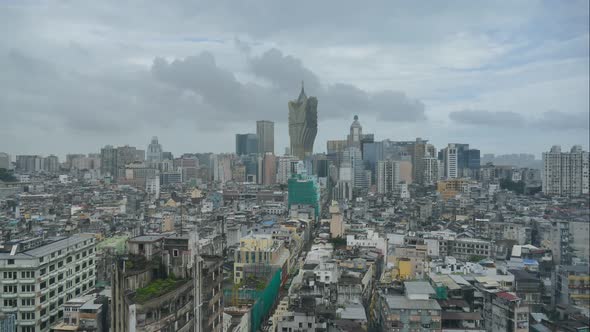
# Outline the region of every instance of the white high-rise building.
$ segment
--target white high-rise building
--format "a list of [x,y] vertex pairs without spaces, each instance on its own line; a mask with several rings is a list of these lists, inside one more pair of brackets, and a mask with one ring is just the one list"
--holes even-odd
[[564,196],[570,197],[584,195],[589,193],[589,184],[590,180],[589,169],[589,153],[583,150],[581,146],[573,146],[570,152],[561,152],[561,147],[557,145],[552,147],[550,151],[543,153],[543,170],[542,185],[543,193],[547,195]]
[[159,198],[160,190],[160,179],[159,175],[157,175],[153,177],[148,177],[146,180],[146,192],[151,195],[155,198]]
[[43,332],[50,331],[52,325],[58,322],[65,303],[71,298],[78,297],[94,289],[96,276],[96,246],[94,234],[78,234],[70,237],[55,237],[44,239],[40,237],[12,241],[5,243],[0,258],[0,273],[2,288],[0,292],[0,301],[3,311],[8,311],[16,313],[16,322],[19,331],[28,331]]
[[159,145],[158,139],[156,136],[152,137],[151,143],[148,146],[147,150],[146,155],[147,162],[152,162],[156,163],[161,161],[162,159],[162,147],[160,143]]
[[277,156],[278,161],[277,178],[277,183],[282,184],[287,184],[289,179],[293,173],[296,173],[296,167],[298,160],[293,156]]
[[435,157],[431,156],[427,156],[423,158],[423,183],[427,185],[433,185],[438,181],[439,177],[439,160]]
[[448,179],[459,178],[458,152],[458,148],[454,144],[450,144],[445,148],[443,149],[443,153],[445,169],[445,177]]
[[213,169],[213,173],[214,181],[224,184],[232,179],[231,166],[231,155],[227,154],[217,154],[212,156]]
[[377,192],[381,194],[386,194],[393,193],[397,185],[400,181],[400,165],[398,161],[390,160],[377,161],[376,174]]

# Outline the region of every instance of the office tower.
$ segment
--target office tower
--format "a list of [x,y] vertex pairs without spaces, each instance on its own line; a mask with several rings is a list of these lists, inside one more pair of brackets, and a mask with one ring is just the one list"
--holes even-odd
[[290,147],[290,153],[302,161],[313,154],[313,147],[317,131],[317,106],[318,102],[316,97],[307,97],[304,91],[303,82],[301,91],[297,100],[289,101],[288,105],[289,111],[289,125]]
[[100,157],[101,172],[103,176],[109,175],[116,178],[117,174],[117,149],[110,145],[108,145],[101,149]]
[[240,158],[242,163],[245,167],[245,173],[246,181],[256,183],[258,178],[257,171],[258,173],[258,157],[255,155],[245,155]]
[[237,155],[239,156],[258,153],[258,138],[256,134],[248,133],[246,134],[236,134],[236,145],[235,150]]
[[338,166],[339,168],[342,157],[342,153],[347,146],[347,140],[328,140],[327,143],[327,157],[337,168]]
[[383,160],[377,162],[376,173],[377,171],[376,180],[377,188],[377,192],[381,194],[388,194],[393,193],[397,185],[400,181],[400,165],[399,161],[389,160]]
[[39,172],[43,170],[43,157],[36,155],[16,155],[16,170],[21,172],[32,173]]
[[50,155],[50,156],[44,158],[43,161],[43,170],[50,173],[55,173],[59,171],[59,161],[58,157],[54,155]]
[[158,139],[155,135],[148,146],[146,154],[146,161],[152,163],[156,163],[161,161],[162,159],[162,153],[163,153],[161,144],[159,144]]
[[329,173],[329,161],[326,156],[326,155],[321,154],[317,154],[313,156],[312,167],[312,174],[317,176],[319,178],[323,178],[328,177]]
[[276,183],[276,158],[273,153],[268,152],[264,155],[263,159],[262,182],[263,185],[272,185]]
[[376,180],[375,176],[376,172],[376,163],[379,161],[384,159],[383,157],[384,153],[383,146],[383,142],[365,142],[361,145],[363,146],[362,154],[366,169],[370,170],[372,175],[371,179],[374,184]]
[[274,154],[274,122],[265,120],[257,121],[257,132],[258,144],[257,153],[264,155],[265,153],[269,152]]
[[95,284],[95,240],[93,235],[74,235],[70,237],[61,237],[46,239],[39,237],[6,242],[0,252],[0,273],[3,277],[3,288],[0,294],[0,301],[4,308],[14,308],[19,310],[16,319],[17,327],[27,327],[18,331],[38,331],[43,332],[50,331],[51,326],[57,323],[66,301],[71,298],[80,296],[93,288]]
[[416,138],[416,141],[413,147],[412,160],[411,160],[413,168],[412,169],[412,177],[416,183],[423,184],[424,182],[424,165],[423,160],[426,156],[428,147],[427,140],[423,140],[420,138]]
[[358,189],[365,189],[368,187],[368,183],[365,170],[361,152],[360,147],[352,146],[345,149],[343,153],[342,162],[350,165],[351,172],[352,178],[352,184],[353,188]]
[[350,132],[347,138],[348,146],[351,147],[356,147],[360,149],[361,147],[361,141],[363,137],[362,130],[362,126],[361,126],[357,115],[354,116],[354,120],[352,123],[350,127]]
[[565,196],[571,197],[589,194],[589,152],[583,151],[581,146],[576,145],[571,148],[570,152],[561,152],[561,146],[553,146],[549,152],[543,153],[543,167],[542,190],[546,195]]
[[10,167],[10,155],[6,153],[0,152],[0,169],[9,169]]

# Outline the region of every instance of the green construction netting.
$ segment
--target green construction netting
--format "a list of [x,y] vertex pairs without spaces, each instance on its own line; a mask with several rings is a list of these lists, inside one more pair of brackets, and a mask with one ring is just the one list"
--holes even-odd
[[259,330],[263,320],[269,313],[273,306],[277,300],[278,295],[281,285],[281,279],[282,271],[280,268],[274,275],[260,296],[252,307],[251,312],[251,332],[255,332]]

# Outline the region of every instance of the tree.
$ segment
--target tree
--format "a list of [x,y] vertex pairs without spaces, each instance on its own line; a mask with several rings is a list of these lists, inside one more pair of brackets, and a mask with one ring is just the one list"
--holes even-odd
[[17,182],[17,179],[13,176],[12,172],[6,169],[2,168],[0,168],[0,181],[7,182]]

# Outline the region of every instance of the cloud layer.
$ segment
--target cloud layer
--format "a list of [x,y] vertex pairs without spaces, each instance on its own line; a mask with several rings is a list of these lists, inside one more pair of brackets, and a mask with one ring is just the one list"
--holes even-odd
[[[276,120],[276,151],[289,144],[286,129],[287,101],[296,98],[303,80],[308,95],[317,95],[320,126],[315,150],[322,151],[326,140],[345,137],[353,114],[358,114],[366,132],[374,132],[378,138],[406,140],[421,136],[440,147],[451,141],[464,141],[492,153],[507,147],[539,153],[554,144],[570,145],[588,142],[589,85],[589,1],[546,2],[522,1],[509,3],[457,1],[425,5],[416,2],[388,1],[368,7],[355,1],[279,3],[269,0],[245,4],[222,0],[214,3],[202,1],[133,3],[108,0],[89,3],[65,2],[8,1],[0,3],[0,149],[12,153],[56,153],[97,151],[104,143],[145,145],[152,135],[158,135],[165,146],[177,153],[188,151],[232,151],[235,132],[253,132],[256,119]],[[506,143],[516,140],[523,143],[517,147]]]

